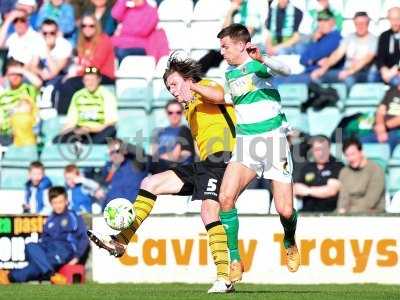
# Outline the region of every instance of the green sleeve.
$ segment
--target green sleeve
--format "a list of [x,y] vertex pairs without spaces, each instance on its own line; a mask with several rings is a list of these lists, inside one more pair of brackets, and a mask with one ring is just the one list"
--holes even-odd
[[271,69],[264,64],[263,64],[260,62],[256,61],[256,70],[255,74],[259,77],[264,78],[268,78],[272,76],[271,71]]

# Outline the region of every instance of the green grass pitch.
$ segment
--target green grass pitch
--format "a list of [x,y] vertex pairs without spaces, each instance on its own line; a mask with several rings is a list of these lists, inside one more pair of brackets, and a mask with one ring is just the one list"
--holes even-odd
[[400,299],[400,286],[367,284],[363,285],[265,285],[237,284],[235,293],[226,295],[207,295],[206,292],[210,285],[190,284],[100,284],[90,283],[85,285],[63,286],[53,286],[46,284],[18,284],[0,287],[0,299],[15,300],[21,299],[38,300],[44,300],[51,299],[62,300],[66,299],[71,300],[94,300],[155,299],[169,300],[170,299],[182,300],[209,299],[237,299],[244,300],[249,299],[253,300],[260,299],[286,299],[290,300],[303,299],[309,300],[342,299],[380,299],[384,300],[393,299]]

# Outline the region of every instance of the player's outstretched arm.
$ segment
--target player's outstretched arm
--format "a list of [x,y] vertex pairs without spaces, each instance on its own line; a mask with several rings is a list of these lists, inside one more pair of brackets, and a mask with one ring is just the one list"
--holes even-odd
[[211,86],[206,86],[191,82],[190,89],[194,92],[200,94],[205,101],[214,104],[223,104],[225,103],[224,96],[224,90],[216,85],[215,86],[209,85]]
[[285,64],[267,55],[263,57],[259,49],[259,48],[252,44],[247,45],[247,51],[250,57],[264,64],[271,69],[272,72],[276,75],[287,76],[291,74],[291,71],[289,67]]

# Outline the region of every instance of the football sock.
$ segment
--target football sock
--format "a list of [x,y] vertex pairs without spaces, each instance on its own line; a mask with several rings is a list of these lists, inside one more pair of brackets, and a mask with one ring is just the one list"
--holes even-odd
[[127,245],[135,233],[142,223],[149,215],[155,203],[157,196],[145,190],[140,189],[138,193],[137,197],[133,205],[133,209],[135,213],[135,219],[131,226],[123,230],[115,236],[118,241],[123,244]]
[[282,225],[284,229],[284,244],[285,248],[287,248],[295,244],[295,234],[297,222],[298,213],[294,208],[293,211],[292,216],[287,219],[280,215],[280,220]]
[[229,262],[228,253],[227,238],[225,230],[220,221],[215,221],[205,226],[206,228],[209,239],[209,244],[213,258],[215,264],[217,269],[217,278],[222,278],[229,282]]
[[240,261],[240,256],[238,246],[238,237],[239,225],[239,221],[236,208],[235,208],[228,211],[221,211],[220,214],[221,223],[222,223],[226,232],[227,237],[228,241],[228,245],[230,256],[230,260],[233,261],[235,260]]

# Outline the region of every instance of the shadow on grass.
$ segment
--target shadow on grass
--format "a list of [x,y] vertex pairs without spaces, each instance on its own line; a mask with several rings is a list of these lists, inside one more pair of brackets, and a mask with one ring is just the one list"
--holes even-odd
[[326,291],[296,291],[290,290],[292,291],[286,290],[267,290],[251,291],[241,290],[237,290],[233,293],[236,294],[275,294],[279,293],[286,294],[294,294],[298,295],[305,294],[319,294],[326,293]]

